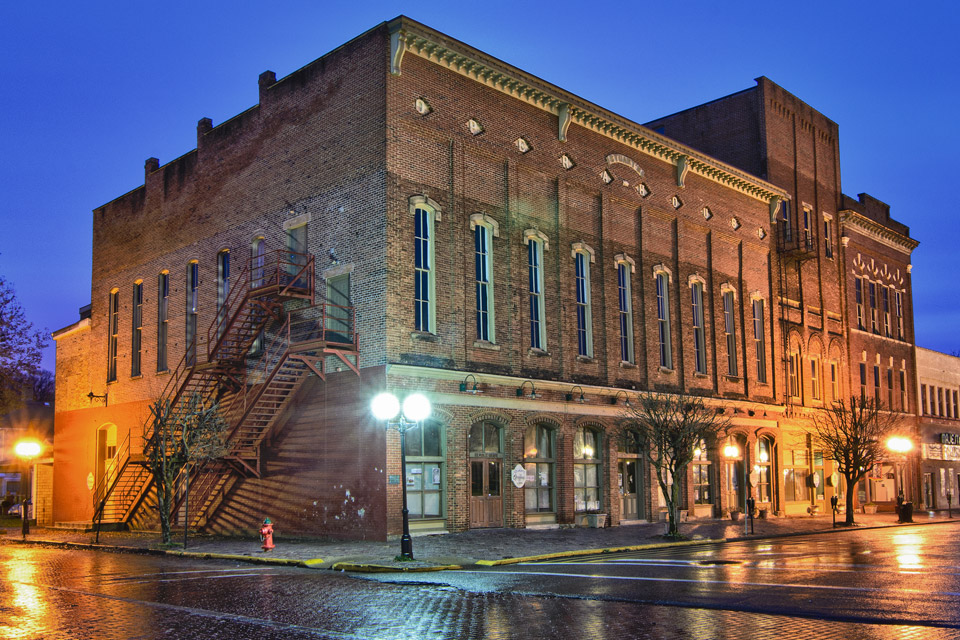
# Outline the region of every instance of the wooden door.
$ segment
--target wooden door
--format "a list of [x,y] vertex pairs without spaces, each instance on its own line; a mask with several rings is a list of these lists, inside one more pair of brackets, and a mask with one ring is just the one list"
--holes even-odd
[[502,507],[502,461],[498,459],[482,459],[474,458],[470,460],[471,470],[470,528],[480,528],[499,527],[503,526]]
[[638,486],[638,459],[624,459],[620,461],[619,477],[621,498],[621,518],[627,520],[634,520],[639,519],[640,515],[639,511]]

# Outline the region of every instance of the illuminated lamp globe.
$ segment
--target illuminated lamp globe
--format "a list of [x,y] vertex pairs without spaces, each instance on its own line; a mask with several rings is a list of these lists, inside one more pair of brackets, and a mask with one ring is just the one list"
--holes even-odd
[[371,409],[375,417],[379,420],[389,421],[395,418],[398,414],[400,410],[400,405],[398,399],[392,393],[384,392],[377,395],[371,402]]
[[31,440],[19,441],[15,446],[15,452],[18,457],[23,458],[33,458],[39,455],[41,451],[41,446],[38,442]]
[[912,441],[907,438],[899,436],[894,436],[889,439],[886,444],[888,449],[896,453],[901,453],[901,454],[909,452],[913,447]]
[[728,458],[734,458],[738,457],[740,453],[738,447],[735,445],[728,445],[724,447],[724,456]]
[[427,418],[431,413],[431,406],[429,400],[422,394],[416,393],[407,397],[403,403],[403,413],[406,418],[411,421],[418,422]]

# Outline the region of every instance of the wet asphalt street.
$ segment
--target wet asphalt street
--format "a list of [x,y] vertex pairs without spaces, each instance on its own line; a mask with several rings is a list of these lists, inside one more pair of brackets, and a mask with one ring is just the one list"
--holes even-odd
[[219,561],[8,545],[0,546],[0,638],[740,638],[960,638],[960,551],[956,548],[960,526],[944,525],[662,549],[547,564],[526,564],[451,572],[353,577],[335,572]]

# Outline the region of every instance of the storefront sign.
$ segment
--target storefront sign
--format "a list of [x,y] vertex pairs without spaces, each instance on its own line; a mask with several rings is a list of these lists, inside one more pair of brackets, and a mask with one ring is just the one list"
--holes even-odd
[[390,474],[388,477],[388,484],[391,485],[399,485],[400,483],[400,475],[398,474]]
[[940,433],[940,440],[941,444],[950,445],[960,445],[960,434],[956,433]]
[[511,476],[513,482],[517,488],[523,488],[526,482],[527,478],[526,471],[522,465],[517,464],[512,471]]

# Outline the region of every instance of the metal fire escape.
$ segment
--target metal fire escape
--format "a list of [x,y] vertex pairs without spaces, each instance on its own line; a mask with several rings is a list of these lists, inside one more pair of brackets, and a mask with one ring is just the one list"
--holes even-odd
[[[203,522],[218,505],[223,493],[240,477],[260,477],[261,450],[294,395],[310,372],[325,380],[324,360],[335,356],[358,375],[358,347],[353,308],[315,300],[314,256],[280,250],[250,259],[220,309],[206,336],[197,335],[159,397],[170,404],[170,417],[174,420],[185,412],[194,397],[208,406],[217,402],[228,426],[227,455],[217,460],[190,465],[191,524]],[[144,509],[155,483],[147,462],[156,451],[156,434],[149,432],[149,422],[144,431],[143,450],[138,452],[127,436],[108,465],[94,492],[94,521],[129,523],[144,519]],[[182,490],[173,514],[181,509]]]
[[[777,227],[776,236],[778,259],[779,309],[782,349],[784,403],[788,414],[793,412],[794,397],[791,393],[791,356],[789,340],[789,330],[791,326],[803,327],[804,321],[802,274],[802,264],[807,261],[816,257],[816,235],[809,229],[794,229],[790,215],[786,213]],[[800,364],[799,360],[794,364],[797,368],[795,374],[798,385],[801,378]],[[791,288],[791,266],[795,276],[796,288]]]

